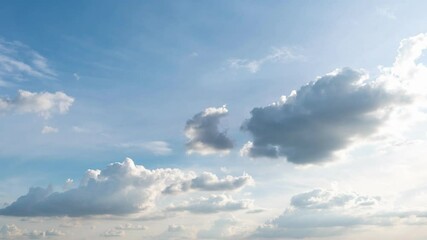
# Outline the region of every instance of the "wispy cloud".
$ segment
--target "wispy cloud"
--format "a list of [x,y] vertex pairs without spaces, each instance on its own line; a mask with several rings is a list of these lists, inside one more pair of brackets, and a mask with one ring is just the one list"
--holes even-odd
[[232,58],[227,61],[230,68],[235,69],[243,69],[248,71],[252,73],[256,73],[260,70],[262,66],[268,63],[281,62],[287,61],[298,60],[303,59],[303,56],[294,53],[289,49],[284,47],[282,48],[272,48],[271,52],[267,55],[259,59],[252,59]]
[[0,79],[8,82],[28,80],[35,78],[40,79],[51,79],[56,77],[56,74],[49,65],[47,59],[43,56],[34,50],[24,44],[17,42],[9,42],[4,40],[0,38]]

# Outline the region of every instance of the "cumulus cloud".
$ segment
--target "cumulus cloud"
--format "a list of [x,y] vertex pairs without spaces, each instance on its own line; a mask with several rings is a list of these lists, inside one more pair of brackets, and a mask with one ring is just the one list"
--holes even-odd
[[421,109],[427,101],[425,89],[427,88],[427,68],[417,61],[427,47],[427,33],[419,35],[402,40],[395,61],[391,67],[380,67],[380,73],[378,77],[371,80],[365,71],[346,68],[338,69],[303,86],[299,90],[291,92],[288,96],[284,96],[277,102],[265,107],[254,108],[251,112],[251,117],[242,125],[242,129],[248,132],[253,136],[253,140],[249,142],[241,149],[241,153],[254,158],[259,157],[275,158],[284,157],[289,161],[296,164],[314,164],[333,160],[337,152],[347,149],[350,145],[361,140],[366,140],[385,129],[394,130],[401,129],[425,115]]
[[27,80],[31,78],[46,79],[50,79],[56,77],[56,73],[50,67],[46,58],[40,54],[29,47],[19,42],[10,42],[0,39],[0,79],[8,82],[15,81],[20,81]]
[[300,55],[294,54],[290,49],[286,48],[272,48],[271,52],[267,55],[259,59],[252,60],[246,59],[234,58],[228,60],[228,64],[230,68],[235,69],[243,69],[248,71],[251,73],[255,73],[259,71],[263,65],[270,62],[274,63],[275,62],[281,62],[300,59],[304,58]]
[[313,164],[332,160],[337,151],[344,149],[356,140],[365,138],[376,132],[387,120],[391,112],[398,107],[410,103],[411,97],[401,88],[389,89],[386,82],[378,80],[370,80],[365,72],[347,68],[337,70],[303,86],[298,91],[294,91],[288,96],[283,96],[280,101],[265,107],[254,108],[251,112],[252,117],[243,124],[242,129],[249,132],[253,137],[253,141],[247,143],[242,149],[242,153],[254,157],[263,157],[274,158],[285,157],[289,161],[296,164]]
[[253,178],[249,175],[245,173],[241,176],[235,177],[228,175],[224,179],[219,179],[215,174],[208,172],[203,172],[201,175],[186,181],[175,183],[170,185],[165,188],[163,192],[167,194],[174,194],[191,190],[214,191],[227,191],[236,190],[240,189],[245,186],[254,184]]
[[[93,170],[89,169],[81,180],[80,186],[63,192],[53,192],[52,187],[44,188],[37,187],[31,188],[27,194],[18,198],[15,202],[0,210],[0,215],[21,216],[77,216],[111,214],[112,215],[121,215],[135,213],[151,208],[155,205],[155,201],[159,198],[167,187],[178,183],[191,182],[195,179],[201,179],[193,172],[184,172],[178,169],[161,168],[152,170],[147,169],[141,165],[135,165],[132,159],[127,158],[124,162],[110,164],[103,170]],[[210,191],[211,184],[192,187],[190,189],[201,191]],[[227,179],[217,179],[219,183],[227,182]],[[227,190],[228,185],[219,189]],[[249,175],[247,178],[253,179]],[[236,186],[241,187],[245,184]]]
[[222,212],[227,211],[235,211],[244,209],[248,209],[253,207],[253,200],[248,199],[238,200],[234,200],[231,196],[224,194],[218,195],[212,195],[208,197],[202,197],[197,199],[193,199],[177,205],[172,205],[166,209],[169,211],[187,211],[193,213],[201,213],[201,214]]
[[276,218],[259,227],[253,237],[257,239],[272,238],[296,238],[329,236],[339,234],[344,230],[353,226],[366,225],[373,225],[377,224],[373,218],[371,211],[376,204],[381,200],[377,197],[365,196],[354,193],[350,193],[328,190],[317,189],[296,195],[291,200],[291,207],[285,210],[283,214]]
[[18,95],[15,99],[4,98],[0,98],[0,113],[5,112],[28,113],[34,113],[39,115],[45,118],[51,117],[51,115],[56,113],[63,114],[67,113],[74,101],[74,98],[71,97],[62,92],[48,93],[50,92],[39,92],[41,93],[19,90]]
[[201,112],[197,114],[191,119],[187,121],[185,128],[185,135],[189,140],[186,145],[187,147],[187,151],[189,154],[194,153],[198,153],[202,155],[215,154],[213,153],[227,154],[233,148],[233,144],[231,140],[227,137],[226,132],[220,132],[219,127],[220,119],[227,115],[228,111],[225,105],[218,108],[208,108]]

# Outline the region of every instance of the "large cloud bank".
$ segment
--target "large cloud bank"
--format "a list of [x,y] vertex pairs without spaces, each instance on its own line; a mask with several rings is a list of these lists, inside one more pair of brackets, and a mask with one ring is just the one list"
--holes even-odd
[[[248,175],[233,177],[229,176],[223,179],[221,179],[211,173],[206,173],[198,176],[193,172],[185,172],[178,169],[161,168],[159,169],[149,170],[140,165],[136,165],[131,159],[127,158],[124,162],[111,164],[103,170],[88,170],[82,179],[80,185],[76,188],[63,192],[53,192],[51,188],[31,188],[27,194],[19,198],[9,206],[0,210],[0,215],[21,216],[61,216],[65,215],[72,216],[97,215],[105,214],[120,215],[135,213],[142,211],[155,205],[155,200],[173,185],[182,185],[183,183],[194,182],[199,184],[190,184],[183,192],[192,190],[195,191],[226,191],[235,190],[241,188],[245,185],[249,184],[254,180]],[[210,178],[203,177],[207,174],[211,177]]]

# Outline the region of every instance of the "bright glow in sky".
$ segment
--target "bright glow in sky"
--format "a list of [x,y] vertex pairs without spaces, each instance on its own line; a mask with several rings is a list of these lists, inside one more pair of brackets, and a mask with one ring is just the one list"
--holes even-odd
[[423,1],[253,1],[99,1],[40,1],[6,0],[0,5],[0,239],[329,239],[344,240],[409,239],[427,239],[427,162],[424,156],[427,148],[427,70],[425,54],[427,50],[427,4]]

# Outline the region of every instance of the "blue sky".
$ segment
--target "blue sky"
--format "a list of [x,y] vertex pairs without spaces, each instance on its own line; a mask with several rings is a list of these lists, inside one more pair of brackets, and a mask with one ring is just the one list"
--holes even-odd
[[[110,234],[132,239],[142,236],[158,239],[174,239],[167,234],[180,231],[187,238],[251,238],[336,237],[340,239],[376,239],[367,230],[391,240],[411,231],[426,237],[423,229],[410,230],[411,218],[396,221],[398,214],[415,217],[420,226],[424,225],[422,200],[427,195],[420,170],[426,165],[419,156],[427,140],[423,84],[425,57],[416,55],[426,48],[423,33],[427,31],[424,1],[373,1],[139,1],[3,1],[0,11],[0,202],[7,210],[0,215],[0,237],[13,238],[10,226],[18,226],[15,238],[35,237],[30,230],[39,229],[40,237],[49,237],[46,229],[57,228],[58,238],[77,239],[69,230],[53,223],[56,216],[66,224],[77,222],[82,234],[79,238],[101,238]],[[46,209],[38,214],[23,213],[16,218],[18,197],[26,195],[29,188],[50,186],[61,195],[60,202],[72,197],[84,201],[90,184],[80,180],[89,174],[95,185],[93,192],[108,195],[104,183],[118,169],[123,169],[116,186],[140,188],[124,180],[134,173],[147,174],[137,166],[158,170],[161,177],[166,168],[177,168],[180,172],[168,173],[177,181],[168,187],[181,195],[168,195],[163,191],[126,195],[130,205],[150,205],[148,212],[139,208],[123,209],[114,205],[118,213],[98,210],[103,214],[75,208],[76,214]],[[143,216],[173,213],[161,221],[142,221],[137,231],[116,227],[127,222],[134,224]],[[331,226],[302,226],[313,235],[305,236],[290,222],[303,223],[305,218],[322,220]],[[160,177],[152,189],[166,187],[172,179]],[[210,212],[218,199],[231,204]],[[105,179],[88,173],[86,169],[101,169]],[[190,222],[193,213],[203,224],[202,230]],[[40,206],[26,206],[30,209],[52,204],[48,193]],[[335,211],[342,206],[350,212],[345,216],[337,216]],[[401,226],[393,234],[380,225]],[[393,184],[398,184],[396,193],[384,189]],[[210,233],[224,231],[225,235],[211,237]],[[35,221],[20,222],[19,217],[27,217]],[[334,225],[335,221],[343,221],[349,225]],[[63,187],[68,178],[75,183]],[[121,196],[121,188],[110,190]],[[136,167],[123,159],[132,158]],[[395,178],[402,178],[401,184],[394,183]],[[347,199],[341,206],[336,199]],[[306,197],[324,202],[310,202]],[[377,181],[373,186],[368,179]]]

